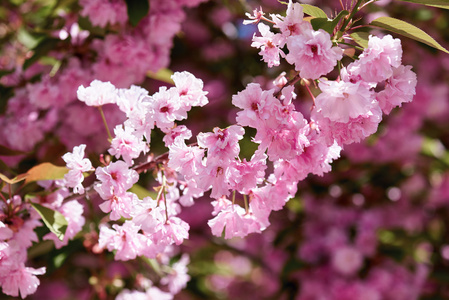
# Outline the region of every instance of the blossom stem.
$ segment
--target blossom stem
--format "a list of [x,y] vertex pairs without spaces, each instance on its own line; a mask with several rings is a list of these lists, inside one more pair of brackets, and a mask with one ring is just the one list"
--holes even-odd
[[283,89],[288,86],[293,85],[301,79],[299,72],[295,75],[295,76],[282,86],[282,88],[277,92],[273,95],[277,98],[281,95]]
[[361,28],[369,27],[369,25],[357,25],[359,26],[350,27],[352,28],[348,29],[349,30],[353,30]]
[[236,192],[234,189],[232,196],[232,203],[234,206],[235,202],[235,196]]
[[366,6],[378,0],[369,0],[369,1],[362,5],[358,10],[360,10],[364,8]]
[[358,0],[357,2],[352,9],[350,14],[345,20],[340,30],[341,32],[345,32],[345,29],[348,25],[354,16],[358,11],[358,7],[360,6],[363,1],[364,0]]
[[7,204],[7,200],[1,192],[0,195],[4,203]]
[[313,105],[311,109],[312,111],[315,107],[315,97],[311,91],[309,87],[309,85],[307,81],[305,85],[305,86],[307,90],[313,101]]
[[104,113],[101,106],[98,106],[98,108],[100,112],[102,119],[108,135],[108,140],[111,141],[112,141],[112,136],[109,129]]
[[12,199],[12,189],[11,184],[8,184],[8,190],[10,199]]
[[165,175],[163,171],[161,171],[162,173],[162,188],[161,186],[162,195],[164,202],[165,210],[166,220],[166,224],[168,223],[169,219],[168,213],[168,209],[166,197],[166,179]]
[[248,201],[246,193],[244,196],[243,194],[244,200],[244,202],[246,214],[248,214],[249,210],[248,205]]
[[261,17],[261,20],[263,20],[273,24],[275,24],[275,22],[266,18],[267,17]]

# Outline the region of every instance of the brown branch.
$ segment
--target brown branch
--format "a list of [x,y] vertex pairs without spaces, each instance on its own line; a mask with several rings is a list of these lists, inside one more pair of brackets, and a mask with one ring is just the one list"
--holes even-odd
[[295,76],[282,86],[278,92],[274,93],[274,96],[278,99],[281,94],[283,89],[288,86],[293,85],[301,79],[299,72],[295,75]]

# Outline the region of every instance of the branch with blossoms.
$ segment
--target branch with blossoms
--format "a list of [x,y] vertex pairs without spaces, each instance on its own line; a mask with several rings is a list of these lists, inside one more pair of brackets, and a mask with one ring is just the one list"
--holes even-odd
[[[285,15],[273,14],[266,18],[260,7],[244,24],[256,23],[260,35],[254,34],[251,46],[256,48],[269,68],[285,64],[296,74],[289,79],[281,75],[275,82],[275,88],[266,90],[256,83],[251,83],[232,97],[232,104],[239,109],[234,124],[224,128],[214,127],[212,132],[200,132],[192,143],[186,143],[194,136],[189,128],[178,123],[188,118],[188,112],[194,107],[202,107],[208,104],[207,92],[203,91],[203,81],[188,72],[175,72],[171,77],[174,87],[161,87],[153,94],[140,87],[119,88],[107,81],[94,80],[87,86],[81,85],[77,91],[78,100],[99,109],[110,141],[107,157],[100,158],[97,166],[85,156],[86,144],[81,144],[62,157],[66,164],[64,171],[50,166],[47,177],[28,178],[4,179],[10,186],[23,180],[36,181],[45,189],[45,195],[22,200],[19,195],[2,195],[0,229],[1,270],[11,272],[11,278],[0,274],[0,283],[5,294],[25,296],[34,293],[39,282],[36,276],[44,273],[46,268],[25,268],[26,250],[37,237],[33,230],[43,221],[50,231],[43,239],[52,240],[58,249],[68,244],[82,229],[86,222],[79,196],[87,200],[95,194],[101,199],[100,210],[108,216],[99,222],[96,252],[113,252],[116,261],[128,261],[143,257],[151,262],[166,293],[158,289],[149,279],[141,286],[144,291],[123,291],[118,297],[160,295],[168,300],[185,287],[189,278],[186,267],[190,259],[185,254],[165,272],[156,272],[161,265],[168,266],[174,248],[189,238],[189,224],[180,217],[181,209],[195,204],[195,200],[207,194],[211,198],[212,218],[207,222],[214,236],[230,239],[264,231],[270,224],[269,217],[272,211],[279,211],[296,195],[298,183],[310,174],[321,175],[331,171],[331,163],[339,157],[344,146],[359,142],[375,133],[383,117],[395,108],[412,101],[417,81],[411,66],[403,65],[401,40],[388,35],[381,37],[357,33],[354,18],[365,2],[360,0],[330,19],[317,7],[295,3],[289,0]],[[133,190],[138,184],[141,175],[151,170],[154,174],[155,192],[141,198]],[[105,104],[116,105],[127,119],[109,132],[107,117],[102,108]],[[242,158],[239,141],[245,136],[245,127],[255,132],[251,139],[258,146],[249,160]],[[298,99],[295,90],[303,85],[313,101],[310,117],[297,110]],[[169,152],[160,154],[152,153],[152,133],[157,130],[163,133],[163,142]],[[393,26],[397,21],[389,19],[377,19],[370,24],[395,32],[404,30]],[[406,35],[437,47],[434,40],[414,31]],[[95,181],[89,186],[84,186],[85,176],[95,174]],[[346,64],[345,55],[352,59]]]

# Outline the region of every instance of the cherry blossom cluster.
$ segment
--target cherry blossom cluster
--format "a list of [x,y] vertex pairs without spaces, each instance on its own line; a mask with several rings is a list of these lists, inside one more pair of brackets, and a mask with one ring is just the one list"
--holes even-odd
[[[1,202],[0,207],[0,271],[1,269],[0,284],[5,294],[16,297],[20,296],[23,298],[35,292],[39,284],[39,279],[34,275],[44,275],[46,267],[36,269],[24,266],[27,259],[27,249],[35,242],[39,241],[34,229],[42,225],[41,218],[37,212],[31,208],[30,204],[23,202],[20,196],[14,196],[5,202]],[[59,249],[69,243],[82,228],[85,222],[83,205],[76,200],[64,201],[70,194],[69,190],[65,187],[65,183],[61,181],[41,181],[40,183],[48,192],[48,194],[31,198],[30,201],[61,213],[66,219],[68,223],[64,237],[61,241],[55,234],[51,232],[43,236],[43,240],[52,240],[56,248]]]
[[[323,30],[313,30],[309,22],[305,21],[301,4],[289,2],[286,16],[272,15],[273,23],[281,32],[274,35],[264,24],[258,24],[263,38],[255,36],[253,46],[262,48],[261,53],[269,65],[276,65],[280,54],[298,71],[299,79],[316,80],[321,93],[315,98],[310,120],[306,119],[295,107],[296,96],[293,85],[288,82],[276,89],[264,90],[257,84],[249,84],[246,89],[233,96],[232,103],[242,110],[237,113],[236,124],[223,129],[216,127],[211,133],[199,133],[195,144],[185,144],[193,136],[187,127],[174,123],[187,118],[187,112],[193,107],[207,104],[206,93],[202,90],[203,82],[187,72],[176,73],[172,76],[175,86],[171,88],[162,87],[151,97],[145,89],[134,86],[128,89],[117,89],[109,82],[93,81],[89,87],[80,86],[77,98],[90,106],[100,107],[107,103],[115,103],[127,115],[127,120],[115,128],[109,153],[119,159],[95,170],[98,181],[93,187],[104,201],[99,207],[113,219],[127,218],[124,224],[100,228],[100,246],[115,251],[117,260],[129,260],[141,255],[153,258],[171,244],[180,245],[188,236],[189,225],[177,217],[181,205],[193,205],[193,200],[210,190],[214,218],[208,222],[213,234],[219,236],[225,231],[225,238],[242,237],[254,232],[262,232],[269,224],[268,218],[272,210],[280,210],[296,193],[296,185],[310,173],[320,175],[331,170],[330,162],[339,157],[343,145],[357,142],[375,132],[384,112],[389,113],[392,108],[412,100],[417,78],[410,68],[401,65],[402,51],[400,41],[388,35],[382,38],[370,36],[368,46],[355,61],[342,68],[336,81],[321,77],[333,71],[343,54],[343,49],[334,45],[330,35]],[[157,180],[160,184],[156,200],[148,197],[141,200],[133,193],[128,191],[139,179],[138,171],[132,168],[135,158],[150,151],[151,132],[155,127],[165,133],[164,141],[169,150],[167,159],[153,162],[157,171]],[[251,140],[259,146],[250,160],[241,159],[239,142],[245,134],[244,127],[253,127],[257,132]],[[72,186],[79,187],[83,178],[79,174],[82,162],[78,156],[79,162],[70,167],[66,179]],[[266,171],[269,165],[274,171],[267,176]],[[289,51],[286,55],[282,49],[285,45]],[[378,85],[384,88],[377,92]]]
[[[35,276],[45,274],[46,267],[36,269],[24,266],[27,259],[27,250],[33,243],[38,241],[38,237],[34,231],[35,228],[41,225],[40,218],[38,214],[28,206],[30,204],[24,204],[19,196],[15,196],[0,204],[0,283],[3,293],[13,296],[18,297],[19,295],[23,298],[35,292],[39,284],[39,279]],[[21,215],[26,211],[25,215]]]

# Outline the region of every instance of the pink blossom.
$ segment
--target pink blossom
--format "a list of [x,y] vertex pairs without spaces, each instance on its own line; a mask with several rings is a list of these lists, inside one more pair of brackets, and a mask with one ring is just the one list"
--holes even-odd
[[207,104],[208,100],[206,96],[208,92],[203,91],[203,81],[197,78],[192,74],[186,71],[182,72],[175,72],[171,77],[175,84],[176,89],[179,93],[181,104],[185,110],[189,110],[193,106],[203,106]]
[[342,57],[343,51],[339,46],[332,47],[332,43],[329,34],[321,29],[317,31],[311,30],[304,31],[300,35],[290,36],[287,40],[287,45],[289,52],[286,56],[286,60],[291,64],[295,64],[295,70],[300,72],[301,77],[309,79],[317,79],[321,76],[326,74],[333,70],[337,63]]
[[382,110],[385,114],[389,114],[394,107],[400,107],[402,103],[411,102],[415,93],[415,88],[417,83],[416,74],[411,70],[412,66],[404,66],[402,65],[396,68],[393,68],[393,75],[387,79],[385,85],[385,89],[377,94],[376,99],[379,103]]
[[321,111],[322,116],[329,118],[332,121],[346,123],[348,122],[350,118],[355,118],[367,114],[373,106],[374,95],[368,88],[358,82],[354,84],[349,82],[339,81],[341,82],[331,81],[326,81],[322,80],[319,84],[322,93],[317,96],[315,102],[317,111]]
[[1,221],[0,222],[0,239],[1,241],[10,239],[13,235],[13,231],[9,228]]
[[230,194],[229,193],[230,185],[229,186],[230,179],[240,175],[239,172],[234,165],[230,164],[229,165],[229,161],[224,161],[217,159],[212,156],[207,158],[207,166],[202,169],[197,180],[198,187],[204,190],[207,190],[212,187],[210,196],[215,199],[219,198],[224,195],[226,196]]
[[165,211],[162,207],[158,205],[157,201],[150,198],[151,197],[146,197],[142,200],[135,201],[130,213],[133,221],[136,225],[140,226],[143,231],[147,234],[153,234],[158,226],[166,222]]
[[41,226],[42,224],[40,220],[40,217],[34,209],[30,211],[31,215],[29,219],[25,221],[15,233],[11,240],[9,241],[14,240],[21,247],[26,248],[30,247],[33,243],[31,242],[38,242],[39,239],[35,231],[34,232],[35,228]]
[[50,81],[50,77],[44,77],[42,81],[37,83],[31,84],[27,84],[27,90],[29,94],[30,103],[34,104],[37,107],[43,109],[48,109],[55,106],[59,106],[62,98],[60,92],[60,88],[56,85]]
[[151,108],[153,111],[153,117],[157,127],[163,130],[173,127],[175,120],[181,120],[187,118],[187,114],[185,109],[181,106],[181,102],[178,90],[173,88],[167,90],[166,87],[160,87],[159,91],[152,96],[150,102]]
[[241,207],[237,205],[232,204],[227,206],[222,210],[212,219],[208,221],[208,224],[211,229],[213,235],[221,237],[224,229],[225,229],[225,238],[229,239],[235,236],[244,237],[246,234],[242,232],[244,225],[242,216],[245,214],[245,210]]
[[63,176],[67,187],[72,187],[74,192],[75,193],[84,194],[84,188],[82,184],[84,177],[83,172],[87,172],[92,170],[92,165],[89,159],[84,157],[84,152],[87,145],[83,144],[82,145],[74,147],[72,153],[68,152],[62,156],[63,159],[66,163],[68,169],[69,167],[69,172]]
[[300,112],[292,112],[286,114],[288,118],[273,118],[263,124],[267,126],[260,126],[254,139],[254,142],[260,143],[259,151],[263,151],[264,149],[268,149],[267,153],[271,162],[280,158],[287,159],[291,159],[303,152],[304,148],[311,144],[307,136],[310,129],[307,123]]
[[128,89],[117,89],[117,98],[116,103],[119,107],[121,111],[125,112],[128,118],[134,114],[132,113],[139,113],[142,108],[143,110],[143,104],[149,99],[148,91],[138,86],[133,85]]
[[243,23],[245,25],[255,23],[257,24],[263,18],[264,14],[262,10],[262,8],[261,6],[258,10],[257,8],[253,10],[253,15],[249,14],[250,13],[245,13],[245,16],[251,20],[244,20]]
[[98,206],[105,213],[110,213],[110,219],[115,221],[120,219],[122,217],[129,218],[134,204],[138,197],[134,193],[128,192],[117,194],[110,194],[110,188],[105,186],[95,185],[94,188],[99,194],[101,198],[105,201]]
[[150,98],[148,95],[148,91],[142,88],[133,85],[128,89],[119,89],[118,92],[117,104],[121,111],[125,112],[127,118],[123,125],[134,129],[134,135],[139,139],[145,136],[147,143],[150,143],[151,135],[151,131],[154,127],[154,122],[151,116],[148,120],[148,114],[151,115]]
[[116,158],[122,157],[125,162],[130,166],[134,163],[133,159],[138,157],[142,152],[144,153],[148,151],[148,147],[146,143],[135,135],[134,134],[134,129],[126,126],[117,125],[114,129],[115,136],[111,142],[111,147],[108,151],[111,155],[115,155]]
[[279,105],[279,101],[273,96],[273,90],[267,91],[262,90],[259,84],[253,83],[249,83],[245,89],[237,94],[232,96],[232,104],[237,107],[244,110],[237,113],[237,123],[242,126],[249,126],[255,128],[260,127],[260,122],[269,118],[273,109],[273,106]]
[[183,191],[182,195],[179,200],[179,202],[181,205],[186,207],[191,206],[194,204],[193,198],[198,198],[203,196],[203,192],[204,192],[202,189],[198,188],[195,180],[189,180],[187,181],[182,183],[179,189]]
[[97,80],[95,80],[90,83],[90,86],[85,88],[82,84],[78,89],[77,92],[78,99],[83,102],[89,106],[100,106],[111,103],[116,103],[117,99],[117,91],[114,85],[109,82],[104,82]]
[[269,218],[271,211],[265,204],[261,197],[255,197],[252,193],[252,197],[248,198],[250,199],[249,204],[249,208],[251,212],[251,215],[255,221],[256,222],[257,222],[259,226],[259,230],[255,230],[256,232],[260,230],[264,230],[266,228],[270,225]]
[[300,3],[294,3],[290,0],[289,1],[285,17],[278,15],[271,15],[274,23],[275,23],[274,27],[279,28],[284,39],[290,36],[298,35],[308,30],[312,30],[312,25],[308,22],[303,20],[304,16],[303,9]]
[[222,196],[216,200],[212,201],[211,204],[214,208],[212,212],[212,215],[215,216],[220,212],[223,210],[225,210],[228,206],[232,206],[232,202],[229,200],[228,200],[226,196]]
[[373,134],[377,131],[378,126],[382,119],[382,112],[377,102],[373,102],[373,105],[367,113],[356,118],[350,118],[348,122],[336,122],[322,116],[321,112],[313,112],[311,118],[318,126],[321,134],[327,145],[331,145],[335,142],[339,145],[356,143]]
[[285,205],[290,198],[292,198],[292,195],[289,195],[288,189],[285,187],[285,183],[280,180],[274,184],[270,184],[262,187],[251,190],[249,194],[250,200],[250,205],[253,201],[257,202],[259,207],[264,207],[268,211],[273,211],[281,210]]
[[255,220],[254,216],[247,214],[245,210],[241,206],[234,204],[228,205],[222,210],[212,219],[207,222],[212,231],[212,234],[216,236],[221,237],[224,229],[225,233],[225,239],[229,239],[235,237],[244,237],[250,233],[255,232],[259,232],[263,229],[259,223]]
[[174,170],[179,172],[188,178],[192,178],[196,175],[198,175],[200,171],[203,167],[202,162],[204,155],[204,150],[196,146],[187,146],[183,140],[177,139],[169,148],[169,159],[168,166]]
[[341,147],[336,142],[330,146],[327,146],[323,141],[318,138],[314,138],[309,146],[305,148],[302,154],[290,160],[280,160],[279,162],[275,162],[275,173],[277,178],[284,178],[289,181],[297,181],[305,179],[309,173],[315,174],[321,176],[325,173],[330,171],[331,169],[330,163],[340,156]]
[[208,149],[208,157],[217,156],[221,158],[227,158],[232,159],[239,155],[240,149],[238,141],[242,139],[244,134],[244,129],[240,126],[236,125],[232,125],[227,128],[223,129],[216,127],[213,129],[213,133],[199,133],[197,137],[198,143],[200,147]]
[[134,259],[139,255],[140,255],[144,244],[145,244],[145,238],[142,234],[138,233],[140,227],[129,221],[127,221],[121,226],[117,224],[112,225],[113,229],[108,228],[105,226],[100,226],[99,247],[106,248],[110,251],[116,250],[115,257],[116,260],[122,260],[124,261]]
[[187,273],[188,271],[187,266],[190,262],[190,258],[187,254],[183,254],[180,260],[173,264],[171,272],[166,276],[161,278],[161,284],[168,285],[168,288],[171,294],[175,294],[179,292],[186,287],[187,283],[190,279],[190,277]]
[[186,222],[179,218],[174,216],[172,216],[165,222],[164,226],[166,231],[165,235],[169,237],[173,240],[176,245],[180,245],[183,241],[184,239],[188,239],[189,237],[188,231],[190,227]]
[[0,281],[2,288],[3,293],[15,297],[19,297],[19,292],[22,299],[35,292],[40,283],[39,279],[34,275],[43,275],[46,271],[45,267],[37,269],[22,266],[8,273],[7,276],[3,276],[7,274],[0,275]]
[[230,178],[230,182],[231,188],[236,190],[241,193],[246,194],[252,189],[256,188],[258,183],[260,185],[265,177],[265,170],[267,167],[266,162],[267,156],[261,152],[257,152],[251,159],[248,163],[246,160],[236,162],[235,165],[239,173],[239,176],[233,177]]
[[259,53],[263,57],[263,61],[265,61],[268,65],[268,67],[278,66],[280,63],[280,56],[285,56],[284,52],[280,49],[279,44],[279,36],[270,31],[270,27],[260,22],[258,25],[259,32],[261,33],[261,37],[253,36],[253,41],[251,45],[253,47],[262,49]]
[[192,133],[185,125],[181,125],[173,128],[171,128],[164,132],[165,134],[163,140],[166,146],[168,147],[172,145],[176,139],[188,140],[192,137]]
[[126,5],[123,1],[117,0],[80,0],[80,5],[84,8],[81,12],[81,16],[88,16],[93,25],[97,26],[104,27],[108,24],[114,24],[118,23],[123,24],[128,20],[126,9]]
[[129,169],[128,165],[123,161],[116,161],[105,167],[98,167],[95,172],[97,179],[101,181],[101,183],[96,185],[96,189],[98,192],[101,188],[101,193],[105,196],[115,194],[120,194],[125,192],[129,189],[137,182],[139,178],[138,174],[135,170]]
[[359,57],[358,61],[354,63],[355,67],[359,69],[357,72],[361,77],[364,80],[368,82],[380,82],[392,76],[393,74],[393,68],[391,67],[397,68],[401,65],[402,55],[402,49],[400,39],[393,39],[392,35],[387,35],[382,38],[370,35],[369,39],[368,46]]

